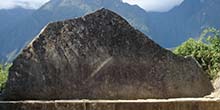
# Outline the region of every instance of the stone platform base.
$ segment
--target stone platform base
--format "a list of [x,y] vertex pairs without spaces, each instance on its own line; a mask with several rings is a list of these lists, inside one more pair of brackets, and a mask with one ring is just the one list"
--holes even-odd
[[152,99],[146,100],[66,100],[46,101],[0,101],[0,110],[220,110],[220,99],[216,99],[198,98],[184,98],[182,99],[168,99],[156,100]]

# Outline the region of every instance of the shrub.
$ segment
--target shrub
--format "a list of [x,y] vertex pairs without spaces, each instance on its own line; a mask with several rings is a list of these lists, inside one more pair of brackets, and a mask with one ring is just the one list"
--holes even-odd
[[175,54],[183,56],[191,56],[195,58],[201,65],[204,71],[205,71],[209,74],[209,78],[212,80],[216,78],[218,75],[219,70],[220,72],[220,31],[214,28],[206,28],[202,33],[199,39],[200,40],[196,40],[191,38],[185,42],[181,45],[177,47],[174,51]]
[[0,65],[0,91],[2,91],[4,89],[6,81],[7,81],[8,77],[8,73],[9,69],[11,66],[11,64],[7,64],[3,65]]

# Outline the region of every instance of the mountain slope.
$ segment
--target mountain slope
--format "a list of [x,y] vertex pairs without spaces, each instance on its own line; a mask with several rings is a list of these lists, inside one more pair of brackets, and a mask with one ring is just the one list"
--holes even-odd
[[15,24],[25,17],[26,16],[27,16],[33,12],[33,10],[29,9],[25,9],[21,8],[17,7],[19,8],[9,9],[10,10],[2,9],[0,11],[0,17],[1,15],[0,20],[1,27],[0,25],[0,31],[4,28],[8,28],[10,26]]
[[165,47],[174,47],[180,44],[184,41],[188,39],[190,37],[198,37],[201,30],[207,27],[215,27],[220,28],[220,15],[218,15],[218,13],[220,9],[220,1],[218,0],[185,0],[181,5],[172,9],[171,11],[163,13],[159,13],[153,12],[155,13],[149,13],[150,24],[149,25],[150,30],[150,34],[153,38],[155,40],[160,44]]
[[[13,28],[14,27],[20,22],[24,20],[23,19],[30,15],[34,10],[21,8],[17,7],[17,8],[6,10],[4,9],[0,10],[0,25],[1,23],[0,30],[0,55],[1,53],[0,57],[0,61],[1,63],[3,58],[4,60],[6,57],[5,53],[7,52],[2,49],[4,48],[3,45],[6,44],[11,41],[13,37],[9,36],[7,36],[8,32],[9,34]],[[13,47],[13,44],[9,44],[12,45]]]
[[36,11],[30,16],[26,18],[16,26],[12,29],[7,32],[4,36],[0,35],[0,39],[1,37],[4,41],[8,41],[0,44],[2,48],[0,49],[2,56],[6,56],[9,53],[15,50],[18,50],[15,52],[19,52],[20,49],[24,47],[27,42],[31,41],[37,34],[40,30],[44,26],[49,22],[60,20],[73,18],[77,17],[82,16],[89,13],[101,8],[106,8],[116,12],[126,18],[131,24],[145,33],[148,33],[148,27],[146,26],[148,18],[146,12],[142,9],[137,6],[133,6],[126,3],[124,3],[120,0],[51,0],[51,1],[42,6],[41,8]]

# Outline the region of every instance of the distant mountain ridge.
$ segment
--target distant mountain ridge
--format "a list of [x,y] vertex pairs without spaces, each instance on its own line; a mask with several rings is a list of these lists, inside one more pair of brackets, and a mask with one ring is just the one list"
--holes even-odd
[[[31,15],[23,19],[23,21],[19,22],[19,24],[13,27],[13,31],[9,30],[6,34],[2,34],[0,35],[0,39],[5,41],[7,42],[2,42],[0,45],[0,51],[3,57],[10,53],[15,51],[13,50],[17,50],[16,53],[22,48],[38,34],[41,29],[42,28],[49,22],[60,20],[73,18],[85,15],[98,9],[103,8],[103,7],[114,11],[118,13],[124,17],[134,26],[139,29],[143,32],[147,34],[148,32],[148,27],[144,24],[147,24],[147,14],[144,10],[137,6],[133,6],[126,3],[124,3],[120,0],[51,0],[40,8],[32,13]],[[139,16],[144,16],[142,17],[137,17]]]
[[[8,43],[9,42],[13,40],[13,37],[9,36],[6,36],[8,33],[13,32],[13,28],[22,21],[28,16],[34,12],[34,10],[30,9],[25,9],[18,7],[16,8],[7,10],[5,9],[0,10],[0,25],[1,23],[0,28],[0,63],[4,60],[2,59],[6,59],[6,55],[8,55],[7,48],[3,49],[4,47],[3,45]],[[15,49],[18,47],[14,46],[14,50]],[[12,45],[13,47],[13,44],[9,44]],[[4,46],[7,47],[7,45]]]
[[179,45],[190,37],[198,37],[201,31],[205,28],[209,27],[213,27],[220,28],[220,16],[218,13],[220,9],[220,1],[218,0],[184,0],[184,2],[179,6],[174,8],[168,12],[160,13],[155,12],[151,13],[147,13],[150,18],[150,24],[148,24],[148,25],[150,29],[150,34],[154,40],[158,42],[161,45],[165,47],[175,47]]
[[[73,18],[85,15],[94,11],[101,8],[106,8],[111,10],[121,15],[133,26],[149,36],[155,41],[165,48],[171,48],[175,47],[179,45],[190,37],[198,37],[201,30],[207,27],[213,27],[220,28],[220,16],[218,13],[220,9],[220,0],[186,0],[180,5],[174,8],[168,12],[147,12],[142,9],[136,5],[130,5],[121,1],[123,0],[52,0],[47,3],[37,10],[31,11],[25,10],[28,12],[19,12],[19,15],[10,16],[11,24],[2,25],[0,28],[0,63],[3,58],[6,62],[6,59],[13,59],[16,54],[29,42],[36,36],[45,25],[49,22]],[[0,18],[0,23],[3,24],[6,22]],[[16,16],[21,18],[17,20]],[[8,16],[4,14],[0,16]]]

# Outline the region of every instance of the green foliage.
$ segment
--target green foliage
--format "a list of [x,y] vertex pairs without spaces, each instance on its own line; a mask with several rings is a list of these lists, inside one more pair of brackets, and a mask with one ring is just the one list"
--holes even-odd
[[201,65],[203,69],[204,70],[209,73],[209,76],[211,80],[215,79],[218,75],[218,73],[220,70],[220,30],[218,30],[214,28],[208,28],[203,31],[198,41],[191,38],[185,42],[181,45],[177,47],[174,51],[175,54],[183,56],[191,56],[195,58]]
[[6,81],[7,81],[8,77],[8,73],[9,69],[11,66],[11,64],[7,64],[3,65],[0,64],[0,91],[2,91],[4,89]]

